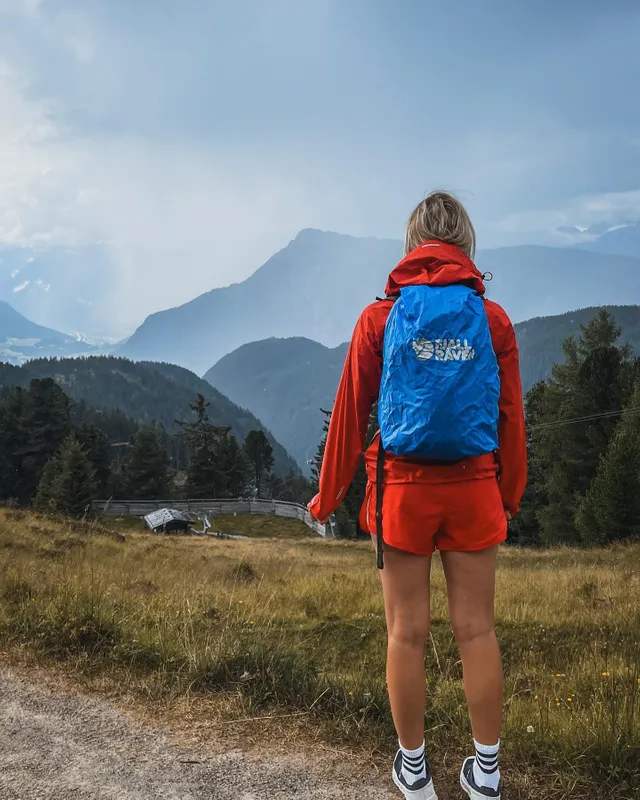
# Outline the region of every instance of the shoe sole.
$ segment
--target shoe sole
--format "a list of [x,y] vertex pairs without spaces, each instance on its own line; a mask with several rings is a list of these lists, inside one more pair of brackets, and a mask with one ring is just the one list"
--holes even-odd
[[[467,795],[471,800],[489,800],[486,795],[481,794],[471,787],[464,775],[464,771],[461,771],[460,776],[460,785],[462,789]],[[494,799],[496,800],[500,800],[500,794]]]
[[411,791],[401,784],[394,770],[392,774],[394,783],[407,800],[438,800],[438,798],[434,788],[432,780],[424,787],[416,791]]

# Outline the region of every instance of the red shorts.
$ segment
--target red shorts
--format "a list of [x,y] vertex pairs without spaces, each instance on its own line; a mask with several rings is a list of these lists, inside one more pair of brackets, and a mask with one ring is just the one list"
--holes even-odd
[[[479,479],[448,483],[393,483],[385,485],[383,496],[383,541],[389,546],[420,555],[431,555],[435,550],[474,551],[489,548],[505,541],[507,536],[507,521],[496,477]],[[360,520],[361,528],[372,535],[376,533],[376,487],[369,481]]]

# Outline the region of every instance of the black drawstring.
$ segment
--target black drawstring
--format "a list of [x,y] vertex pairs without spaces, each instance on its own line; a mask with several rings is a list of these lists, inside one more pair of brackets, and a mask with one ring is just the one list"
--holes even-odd
[[385,452],[381,437],[380,435],[376,472],[376,532],[377,568],[381,571],[384,567],[383,544],[383,522],[382,517],[383,495],[384,474]]

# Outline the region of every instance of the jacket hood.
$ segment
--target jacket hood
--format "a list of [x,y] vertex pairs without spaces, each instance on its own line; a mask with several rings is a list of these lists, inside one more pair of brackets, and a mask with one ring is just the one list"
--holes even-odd
[[386,288],[386,296],[396,296],[403,287],[414,285],[444,286],[452,284],[466,284],[481,294],[485,293],[483,277],[471,259],[456,246],[433,240],[422,244],[406,256],[390,274]]

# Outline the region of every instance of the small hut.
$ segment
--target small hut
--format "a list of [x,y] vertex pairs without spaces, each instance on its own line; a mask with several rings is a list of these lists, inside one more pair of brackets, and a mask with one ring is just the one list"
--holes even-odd
[[153,512],[144,517],[146,524],[154,533],[181,532],[188,532],[195,520],[186,513],[178,510],[164,508]]

